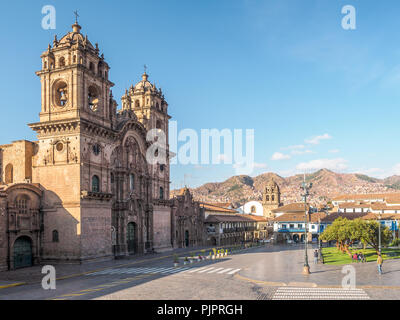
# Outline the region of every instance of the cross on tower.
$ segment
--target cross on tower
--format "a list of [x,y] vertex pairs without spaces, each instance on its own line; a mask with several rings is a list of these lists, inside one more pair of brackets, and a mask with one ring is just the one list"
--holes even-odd
[[144,71],[145,75],[147,72],[147,68],[148,68],[146,64],[144,66]]
[[78,24],[78,19],[79,15],[77,9],[75,12],[74,10],[75,19],[75,23]]

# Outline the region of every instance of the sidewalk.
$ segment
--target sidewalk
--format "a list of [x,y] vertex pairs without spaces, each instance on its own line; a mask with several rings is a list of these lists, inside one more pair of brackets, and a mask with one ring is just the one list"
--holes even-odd
[[[175,249],[167,252],[128,257],[123,259],[103,261],[101,262],[90,262],[83,264],[55,264],[57,281],[58,280],[66,279],[79,276],[90,273],[112,268],[143,263],[165,259],[172,258],[174,254],[180,255],[187,255],[193,252],[198,254],[202,250],[209,250],[214,247],[199,247],[197,248],[185,248]],[[12,287],[25,284],[39,283],[45,275],[41,273],[42,268],[46,263],[22,269],[0,272],[0,289]]]

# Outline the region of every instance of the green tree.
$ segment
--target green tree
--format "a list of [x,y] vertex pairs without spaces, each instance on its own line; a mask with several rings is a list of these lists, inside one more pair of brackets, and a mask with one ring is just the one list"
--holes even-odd
[[[378,254],[379,250],[379,223],[376,221],[367,221],[359,218],[351,221],[345,218],[340,217],[334,221],[331,226],[328,226],[321,236],[321,239],[327,241],[336,241],[337,249],[352,256],[349,248],[358,240],[362,242],[364,246],[369,245],[375,249]],[[392,236],[390,230],[386,227],[381,227],[381,244],[386,245],[390,243]]]
[[[360,240],[364,243],[374,248],[377,253],[379,253],[379,222],[375,221],[363,221],[360,225]],[[392,239],[392,234],[389,228],[381,226],[380,228],[381,232],[381,244],[384,246],[389,244]]]

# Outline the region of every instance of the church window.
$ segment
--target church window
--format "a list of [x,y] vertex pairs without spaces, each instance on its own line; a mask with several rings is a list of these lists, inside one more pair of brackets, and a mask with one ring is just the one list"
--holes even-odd
[[113,173],[111,173],[110,178],[111,184],[114,184],[115,182],[115,178]]
[[48,63],[47,65],[47,61],[45,61],[44,64],[44,69],[47,69]]
[[270,201],[270,199],[269,195],[266,195],[266,201]]
[[251,208],[251,213],[256,213],[256,208],[257,207],[253,206]]
[[8,164],[5,168],[5,182],[6,184],[10,184],[13,183],[13,166],[12,164]]
[[99,144],[94,144],[93,147],[93,153],[97,156],[100,154],[101,150],[101,148]]
[[163,200],[164,198],[164,188],[162,187],[160,187],[159,192],[160,192],[159,197],[160,200]]
[[105,71],[105,79],[108,79],[108,73],[109,72]]
[[91,61],[89,64],[89,69],[90,71],[94,71],[94,65]]
[[99,103],[98,93],[97,89],[93,86],[91,86],[89,87],[88,96],[88,104],[90,109],[95,112],[98,111],[98,107]]
[[162,129],[162,125],[160,120],[157,120],[156,123],[156,129]]
[[60,107],[64,107],[67,104],[68,100],[68,94],[67,83],[66,83],[63,81],[58,81],[54,88],[55,90],[54,95],[55,93],[55,101],[56,105]]
[[163,172],[165,168],[165,166],[166,165],[162,164],[160,166],[160,171]]
[[92,179],[92,192],[100,192],[100,181],[98,176],[96,175],[94,175]]
[[140,107],[140,104],[139,100],[136,100],[135,103],[135,107],[138,108]]
[[76,63],[77,59],[76,55],[74,55],[73,58],[73,63]]
[[15,206],[19,213],[22,214],[27,214],[28,212],[28,207],[29,197],[25,195],[21,195],[23,196],[18,196],[15,201]]
[[60,67],[64,67],[65,65],[65,58],[63,57],[62,56],[59,60],[59,65]]
[[57,243],[59,242],[59,234],[57,230],[53,230],[52,235],[52,242]]
[[135,188],[135,178],[134,174],[130,174],[130,189],[132,192]]
[[275,201],[275,196],[273,194],[271,197],[271,201]]
[[61,142],[60,142],[56,144],[56,150],[60,152],[63,151],[64,147],[63,143]]

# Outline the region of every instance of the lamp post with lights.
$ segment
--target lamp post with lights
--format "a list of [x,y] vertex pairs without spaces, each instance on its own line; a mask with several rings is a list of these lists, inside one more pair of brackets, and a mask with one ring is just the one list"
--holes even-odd
[[310,269],[308,261],[308,239],[307,234],[308,220],[307,199],[308,195],[309,197],[309,191],[312,187],[312,183],[306,184],[305,173],[304,176],[304,180],[302,184],[303,193],[302,196],[304,200],[305,218],[305,230],[304,234],[305,238],[305,246],[304,261],[303,274],[306,275],[310,274]]
[[379,215],[379,255],[381,255],[381,224],[382,212],[380,212]]

